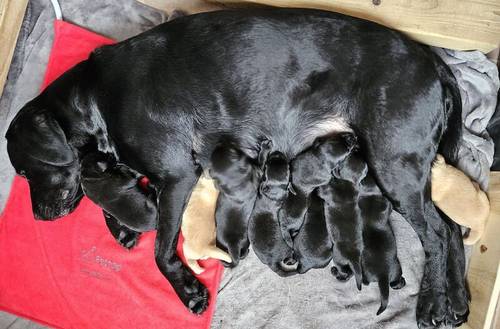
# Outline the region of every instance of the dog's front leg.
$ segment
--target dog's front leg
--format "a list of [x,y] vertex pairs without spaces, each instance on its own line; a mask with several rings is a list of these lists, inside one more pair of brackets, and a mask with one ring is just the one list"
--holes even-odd
[[198,314],[202,313],[208,306],[208,291],[195,277],[183,263],[177,255],[176,250],[183,212],[190,196],[192,190],[197,180],[197,176],[194,171],[187,173],[184,172],[182,177],[175,177],[167,180],[159,196],[159,220],[158,224],[155,248],[155,256],[157,265],[161,272],[167,278],[181,300],[188,309],[192,312]]

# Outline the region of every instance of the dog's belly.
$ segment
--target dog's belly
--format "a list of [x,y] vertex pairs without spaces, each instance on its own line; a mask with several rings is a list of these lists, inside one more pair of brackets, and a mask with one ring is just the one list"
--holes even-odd
[[[291,159],[312,144],[317,137],[354,130],[368,148],[379,149],[383,139],[394,145],[391,133],[419,145],[410,145],[415,149],[427,148],[428,142],[420,142],[438,121],[441,108],[420,107],[416,111],[412,94],[418,94],[408,81],[419,81],[421,93],[432,94],[428,90],[434,74],[431,62],[425,58],[426,51],[381,27],[322,12],[308,12],[311,22],[301,22],[302,14],[296,12],[290,18],[276,17],[279,25],[268,25],[264,17],[260,23],[242,16],[239,29],[226,29],[224,25],[213,27],[210,19],[202,24],[209,32],[204,39],[199,37],[199,26],[179,21],[187,36],[180,38],[175,32],[176,23],[162,25],[136,38],[102,51],[92,59],[101,70],[100,88],[113,96],[113,106],[106,119],[121,155],[126,157],[125,162],[138,171],[158,175],[176,165],[169,161],[194,150],[202,164],[206,164],[215,146],[223,138],[232,139],[249,157],[256,158],[261,140],[268,139],[273,142],[273,149],[281,151]],[[230,27],[236,17],[220,13],[221,17]],[[411,64],[413,68],[400,75],[401,63]],[[346,25],[355,31],[347,36],[338,29]],[[137,67],[140,62],[140,73],[125,68]],[[438,95],[441,91],[434,87],[433,94]],[[308,38],[298,38],[307,31]],[[232,50],[220,51],[232,46]],[[393,55],[387,56],[389,49]]]

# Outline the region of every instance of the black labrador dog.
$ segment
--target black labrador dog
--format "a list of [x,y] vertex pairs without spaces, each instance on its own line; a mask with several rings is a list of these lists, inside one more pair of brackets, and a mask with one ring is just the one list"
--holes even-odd
[[[17,171],[29,179],[33,204],[39,206],[35,213],[46,219],[71,211],[81,195],[76,157],[90,150],[108,151],[115,148],[121,161],[133,169],[146,175],[158,189],[159,209],[158,231],[155,252],[158,268],[168,279],[185,305],[195,312],[202,312],[207,306],[207,290],[182,263],[175,251],[183,210],[200,173],[192,160],[192,151],[196,153],[205,169],[221,136],[231,136],[244,153],[255,159],[259,151],[259,141],[268,139],[290,159],[311,145],[316,138],[343,131],[355,131],[366,154],[366,160],[378,184],[397,210],[410,222],[421,239],[426,255],[424,274],[417,307],[417,320],[420,325],[459,324],[466,320],[468,307],[463,268],[465,258],[462,243],[452,231],[433,205],[429,194],[431,164],[438,150],[450,164],[456,163],[458,143],[461,137],[461,104],[457,84],[448,67],[427,47],[409,40],[401,34],[371,22],[325,11],[300,9],[261,9],[212,12],[178,18],[125,41],[98,49],[87,59],[64,74],[21,110],[12,123],[7,134],[9,154]],[[51,123],[43,130],[37,122],[45,117]],[[451,254],[449,246],[457,246]],[[34,178],[41,174],[48,178]]]
[[215,216],[217,245],[228,252],[232,260],[231,264],[223,263],[227,266],[233,267],[238,265],[240,260],[247,256],[250,243],[248,236],[248,227],[249,221],[254,205],[260,176],[260,172],[257,166],[253,163],[251,159],[235,147],[229,143],[224,143],[216,148],[212,154],[209,170],[210,175],[214,181],[216,186],[219,191]]
[[298,154],[296,158],[292,160],[290,167],[291,173],[291,192],[287,197],[284,205],[279,214],[279,218],[285,241],[291,245],[291,241],[299,231],[303,224],[309,201],[309,197],[313,190],[321,186],[328,184],[332,177],[333,170],[337,168],[348,155],[355,144],[356,137],[351,133],[342,133],[340,134],[317,139],[311,147]]
[[289,192],[290,178],[289,162],[285,155],[279,151],[269,151],[267,155],[263,155],[261,150],[259,157],[263,163],[263,173],[254,207],[248,227],[249,237],[252,247],[258,258],[280,276],[289,276],[296,273],[298,265],[293,252],[293,245],[286,243],[282,235],[278,214]]
[[309,195],[309,204],[305,216],[303,224],[293,241],[294,253],[298,263],[297,271],[300,273],[305,273],[311,269],[316,268],[323,268],[327,266],[332,259],[333,241],[327,229],[325,218],[323,200],[317,194],[316,190]]
[[332,267],[332,272],[337,279],[345,282],[354,272],[358,289],[361,289],[361,283],[378,282],[381,298],[381,305],[376,315],[383,312],[387,307],[389,295],[389,286],[395,289],[401,289],[405,284],[400,264],[397,255],[397,248],[393,232],[389,222],[389,217],[392,210],[391,204],[382,194],[376,183],[371,176],[365,162],[359,153],[359,149],[355,148],[349,155],[338,169],[334,171],[334,177],[328,185],[318,188],[319,196],[324,200],[326,224],[334,242],[333,255],[333,261],[337,266]]

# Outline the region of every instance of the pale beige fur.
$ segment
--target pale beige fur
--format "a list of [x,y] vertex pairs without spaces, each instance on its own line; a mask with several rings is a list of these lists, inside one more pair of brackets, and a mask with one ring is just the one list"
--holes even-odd
[[231,259],[227,253],[216,247],[216,238],[215,215],[216,203],[218,196],[218,192],[213,183],[212,179],[201,177],[193,190],[189,201],[183,216],[181,229],[184,237],[183,250],[188,266],[194,273],[199,274],[205,270],[198,264],[197,260],[211,258],[223,260],[230,263]]
[[464,238],[464,244],[469,245],[475,244],[482,236],[490,210],[490,204],[486,193],[482,191],[477,183],[470,180],[463,172],[452,166],[447,164],[442,156],[438,154],[434,162],[432,169],[432,199],[437,207],[458,224],[467,227],[471,229],[468,237]]

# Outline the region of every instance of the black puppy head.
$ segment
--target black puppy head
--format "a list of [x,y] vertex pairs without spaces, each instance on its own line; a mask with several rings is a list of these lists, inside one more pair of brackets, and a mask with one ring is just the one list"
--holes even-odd
[[[262,263],[268,266],[272,271],[281,276],[285,277],[297,274],[298,263],[294,254],[293,248],[288,245],[283,238],[278,220],[271,212],[261,209],[257,213],[254,207],[254,212],[250,220],[248,230],[248,235],[253,249],[256,255]],[[257,199],[257,202],[268,202],[268,200]]]
[[278,151],[270,153],[265,164],[261,183],[260,184],[260,193],[273,200],[277,201],[281,201],[288,195],[288,191],[290,184],[290,171],[288,162],[284,154]]
[[338,167],[357,146],[356,137],[350,133],[336,135],[317,139],[312,146],[301,153],[292,161],[291,170],[292,181],[295,186],[305,191],[311,191],[315,188],[326,184],[331,180],[333,171]]
[[334,177],[340,179],[349,181],[355,184],[359,184],[368,174],[368,167],[366,163],[359,153],[357,151],[352,153],[335,169],[333,173]]
[[254,184],[256,173],[250,158],[243,153],[243,152],[232,146],[225,145],[221,145],[216,147],[211,156],[210,163],[210,175],[215,181],[217,187],[222,193],[231,194],[236,192],[240,189],[247,187],[247,185]]
[[82,178],[90,179],[95,178],[101,178],[105,172],[117,165],[116,159],[113,155],[105,153],[99,152],[93,152],[83,155],[81,162],[81,174]]
[[27,178],[30,188],[32,207],[35,218],[47,220],[63,216],[71,212],[77,205],[83,195],[80,186],[80,170],[76,155],[67,142],[65,134],[55,119],[46,111],[35,106],[28,104],[22,109],[9,126],[6,136],[8,142],[7,148],[10,159],[17,173]]
[[333,169],[339,166],[348,156],[354,150],[358,148],[357,140],[354,134],[350,133],[345,133],[337,135],[327,138],[321,138],[316,140],[313,146],[317,155],[319,159],[325,163],[328,167]]

